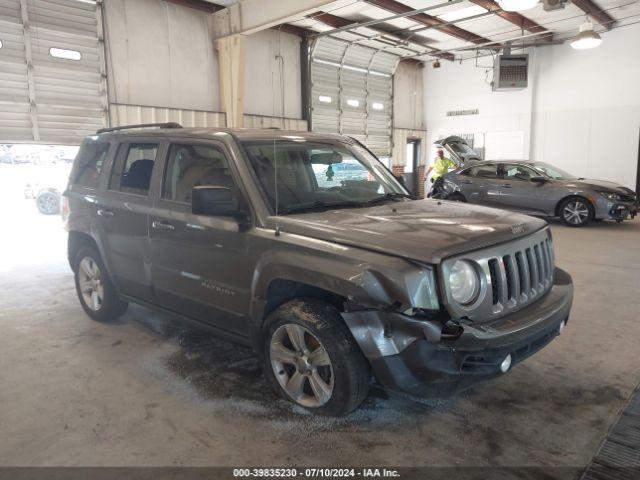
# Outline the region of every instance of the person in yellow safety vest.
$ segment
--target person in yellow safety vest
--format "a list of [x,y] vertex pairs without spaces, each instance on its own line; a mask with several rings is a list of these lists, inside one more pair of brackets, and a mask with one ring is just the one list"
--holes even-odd
[[455,168],[456,164],[451,159],[444,157],[444,153],[443,149],[437,149],[437,155],[432,165],[428,169],[426,173],[427,179],[432,170],[433,171],[432,182],[434,182],[443,175],[448,172],[449,168]]

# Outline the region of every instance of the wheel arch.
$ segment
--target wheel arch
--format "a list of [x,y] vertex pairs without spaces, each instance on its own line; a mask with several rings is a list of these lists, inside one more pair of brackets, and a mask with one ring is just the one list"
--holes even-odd
[[86,233],[78,231],[69,231],[68,238],[68,247],[67,251],[68,261],[71,268],[75,271],[74,261],[79,250],[84,246],[91,246],[99,250],[98,246],[95,240],[91,236]]

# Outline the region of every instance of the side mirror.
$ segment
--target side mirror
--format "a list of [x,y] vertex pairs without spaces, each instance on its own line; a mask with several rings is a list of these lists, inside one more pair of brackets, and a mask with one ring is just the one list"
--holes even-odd
[[394,175],[397,181],[403,185],[405,185],[405,179],[403,175]]
[[241,214],[239,209],[238,202],[230,188],[219,186],[205,185],[207,186],[194,186],[192,190],[192,213],[200,215],[215,216],[230,216],[234,217]]
[[530,181],[534,183],[543,184],[547,182],[549,180],[545,177],[541,176],[530,177]]

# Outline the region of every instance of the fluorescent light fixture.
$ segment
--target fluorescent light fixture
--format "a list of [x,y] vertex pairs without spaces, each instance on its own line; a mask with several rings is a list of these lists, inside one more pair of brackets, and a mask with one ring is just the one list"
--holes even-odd
[[55,58],[78,61],[81,60],[82,56],[80,52],[73,50],[63,49],[52,47],[49,51],[50,55]]
[[348,105],[352,107],[359,107],[360,105],[360,104],[359,100],[355,99],[348,99],[347,102]]
[[324,95],[320,95],[318,98],[319,102],[324,103],[332,103],[332,98],[329,96]]
[[570,42],[571,47],[578,50],[582,50],[594,48],[598,46],[602,43],[602,38],[594,30],[593,24],[587,21],[580,26],[579,32]]
[[451,22],[478,15],[482,14],[487,12],[489,10],[477,5],[472,6],[454,10],[437,16],[441,19],[447,22]]
[[538,4],[538,0],[498,0],[498,3],[501,9],[505,11],[513,11],[517,12],[529,10],[533,8]]
[[384,108],[384,104],[380,102],[373,102],[372,104],[372,108],[375,110],[383,110]]

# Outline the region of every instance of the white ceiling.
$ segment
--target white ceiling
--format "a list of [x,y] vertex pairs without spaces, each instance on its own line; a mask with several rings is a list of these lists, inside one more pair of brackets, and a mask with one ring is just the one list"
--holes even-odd
[[[413,30],[420,30],[414,34],[419,41],[418,43],[409,42],[404,48],[388,48],[388,42],[394,39],[390,36],[386,36],[387,44],[374,39],[363,39],[363,36],[380,38],[380,32],[365,28],[359,28],[352,32],[335,33],[336,37],[376,48],[384,48],[388,51],[405,56],[416,56],[418,52],[426,52],[429,48],[452,52],[459,58],[470,58],[476,55],[472,44],[451,36],[436,29],[428,28],[408,18],[399,18],[384,23],[383,27],[400,30],[405,36]],[[521,13],[526,17],[552,31],[556,39],[565,39],[574,35],[586,17],[583,11],[569,3],[564,9],[548,12],[543,9],[541,2],[534,9]],[[495,15],[480,18],[455,22],[459,27],[491,40],[502,41],[512,40],[517,43],[527,40],[532,41],[535,37],[521,38],[523,33],[530,36],[530,32],[523,32],[515,25]],[[367,3],[363,0],[339,0],[325,6],[322,11],[356,22],[387,18],[395,14]],[[640,0],[595,0],[596,4],[618,21],[617,26],[633,23],[640,21]],[[332,27],[311,18],[302,18],[288,23],[319,32],[332,30]],[[471,2],[466,0],[461,3],[441,7],[425,12],[433,17],[473,6]],[[408,6],[417,9],[443,4],[445,0],[397,0]],[[237,3],[239,0],[207,0],[225,6]],[[606,40],[606,31],[596,23],[596,28]],[[419,44],[427,43],[428,48]],[[294,0],[276,0],[280,1],[296,1]]]

